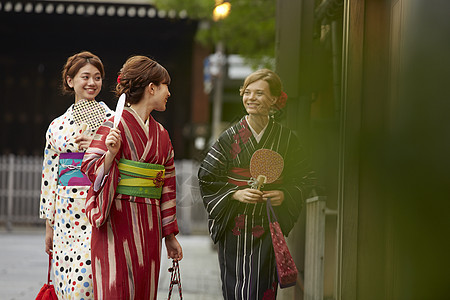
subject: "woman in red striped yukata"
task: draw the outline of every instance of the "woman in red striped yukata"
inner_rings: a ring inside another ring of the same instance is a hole
[[[170,95],[168,87],[171,79],[166,69],[155,61],[145,56],[135,56],[128,59],[121,70],[116,88],[117,96],[126,94],[126,105],[117,128],[113,127],[114,119],[108,120],[99,128],[83,160],[82,169],[93,183],[89,191],[86,203],[86,214],[93,227],[91,244],[94,287],[95,299],[156,299],[159,275],[162,239],[164,238],[168,257],[180,261],[183,256],[181,247],[175,236],[179,233],[176,216],[176,184],[173,148],[167,130],[151,116],[152,110],[165,111],[167,101]]]

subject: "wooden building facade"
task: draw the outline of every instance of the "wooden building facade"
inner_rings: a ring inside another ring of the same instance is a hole
[[[181,13],[170,11],[159,11],[146,1],[7,1],[1,0],[0,5],[0,71],[2,75],[0,79],[0,126],[1,154],[42,155],[47,127],[54,118],[64,113],[73,101],[73,96],[63,96],[61,92],[61,72],[67,58],[80,51],[87,50],[99,56],[105,65],[106,76],[103,82],[103,88],[97,99],[105,102],[114,110],[116,99],[113,94],[118,72],[127,58],[133,55],[146,55],[156,60],[167,68],[172,78],[171,93],[166,112],[153,114],[169,131],[178,159],[189,158],[194,138],[184,129],[193,122],[208,122],[195,114],[198,109],[193,111],[192,107],[208,106],[208,98],[203,92],[201,75],[197,75],[203,69],[203,58],[207,55],[194,41],[197,23]]]
[[[450,243],[448,239],[450,232],[449,170],[450,92],[448,88],[450,77],[449,2],[441,0],[297,0],[293,1],[278,1],[277,50],[277,69],[283,79],[289,99],[286,123],[297,130],[310,148],[316,169],[327,198],[326,207],[337,211],[337,216],[326,217],[323,296],[309,295],[298,286],[282,299],[340,299],[344,300],[415,299],[447,299],[450,294],[448,270],[450,266]],[[305,282],[304,241],[304,222],[300,222],[289,239],[298,266]]]

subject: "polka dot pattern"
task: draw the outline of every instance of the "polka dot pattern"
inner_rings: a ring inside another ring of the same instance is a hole
[[[56,204],[58,212],[55,214],[53,247],[54,255],[54,266],[55,289],[59,299],[91,299],[93,293],[91,264],[90,257],[90,247],[91,227],[85,215],[85,198],[81,195],[85,193],[87,188],[83,187],[79,187],[78,191],[74,193],[65,187],[59,187],[56,198]],[[70,196],[67,196],[67,191],[70,191]]]
[[[90,255],[90,247],[91,227],[85,214],[85,200],[89,186],[61,186],[57,185],[58,175],[59,153],[78,152],[78,147],[73,138],[80,133],[80,128],[73,119],[73,104],[63,115],[57,118],[50,124],[46,136],[46,144],[43,163],[40,208],[40,218],[48,219],[54,230],[53,243],[53,266],[54,284],[58,299],[81,299],[85,300],[93,299],[92,275]],[[112,112],[102,101],[100,103],[106,110],[106,118],[112,117]],[[93,130],[89,130],[84,134],[93,135]]]

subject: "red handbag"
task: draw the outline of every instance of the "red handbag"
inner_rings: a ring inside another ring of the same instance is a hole
[[[44,284],[42,288],[40,290],[36,298],[36,300],[56,300],[58,299],[53,285],[52,286],[50,277],[51,269],[52,256],[50,253],[49,258],[48,277],[47,284]]]
[[[285,240],[276,216],[270,201],[270,199],[268,199],[266,204],[271,236],[275,255],[277,272],[278,280],[280,288],[284,288],[296,285],[298,272],[295,263],[290,253]]]

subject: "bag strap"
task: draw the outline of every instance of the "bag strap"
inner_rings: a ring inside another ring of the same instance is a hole
[[[48,273],[48,277],[47,284],[50,285],[51,283],[51,278],[50,280],[51,275],[51,271],[52,257],[52,253],[50,253],[49,256],[49,260]]]
[[[179,265],[178,261],[174,260],[173,261],[173,266],[167,270],[170,272],[171,272],[170,284],[169,289],[168,300],[170,300],[173,288],[174,285],[178,285],[178,289],[180,298],[180,300],[182,300],[182,295],[181,278],[179,269]]]
[[[268,198],[266,202],[266,206],[268,219],[269,223],[275,222],[279,222],[277,220],[277,218],[273,208],[271,204],[270,198]]]

